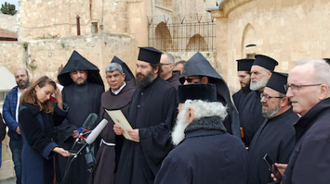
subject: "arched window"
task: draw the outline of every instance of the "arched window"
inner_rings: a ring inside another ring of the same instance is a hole
[[[199,34],[195,34],[194,36],[190,38],[188,44],[186,48],[186,51],[208,51],[208,46],[204,38]]]
[[[164,22],[162,22],[158,24],[155,30],[156,42],[156,48],[162,51],[170,51],[173,47],[172,38],[170,32],[168,28]]]

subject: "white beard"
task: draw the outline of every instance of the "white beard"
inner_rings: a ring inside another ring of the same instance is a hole
[[[183,111],[179,113],[178,118],[176,122],[176,124],[174,128],[173,127],[172,136],[172,141],[175,146],[177,145],[184,139],[185,135],[184,131],[188,125],[186,117],[187,110],[183,110]]]
[[[266,77],[263,78],[259,81],[258,81],[255,79],[251,79],[250,85],[250,89],[254,91],[258,90],[266,86],[266,85],[268,81]],[[252,83],[255,82],[257,83]]]

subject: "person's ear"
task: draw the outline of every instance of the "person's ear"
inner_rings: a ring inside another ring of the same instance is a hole
[[[202,76],[201,83],[204,84],[208,84],[209,82],[209,78],[205,76],[203,78]]]
[[[194,120],[194,116],[195,110],[191,108],[190,107],[187,111],[187,123],[189,124],[193,122]]]
[[[329,97],[329,87],[327,85],[323,84],[321,84],[320,87],[320,91],[319,100],[323,100]]]

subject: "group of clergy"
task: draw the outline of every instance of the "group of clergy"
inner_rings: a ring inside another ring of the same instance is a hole
[[[135,77],[128,66],[122,60],[115,56],[105,70],[105,74],[109,89],[104,92],[104,85],[98,68],[77,52],[73,52],[68,62],[61,71],[58,76],[59,83],[63,85],[63,102],[69,106],[67,117],[61,125],[55,128],[59,147],[72,151],[82,149],[84,144],[77,144],[77,140],[82,137],[78,129],[83,126],[85,121],[91,113],[97,114],[98,118],[92,129],[103,119],[109,121],[97,140],[79,155],[73,158],[57,157],[56,162],[56,171],[57,182],[72,184],[78,183],[113,184],[192,183],[220,183],[265,184],[282,178],[272,178],[270,169],[264,160],[266,154],[276,163],[287,164],[296,143],[296,137],[294,125],[300,117],[293,111],[290,99],[286,95],[288,88],[293,90],[291,86],[287,86],[288,75],[273,71],[278,64],[273,58],[263,55],[256,55],[254,59],[243,59],[237,60],[237,66],[241,89],[231,97],[227,83],[216,71],[202,54],[198,52],[189,59],[185,64],[182,72],[173,72],[174,64],[174,57],[168,53],[164,53],[152,47],[141,47],[136,63]],[[133,129],[126,129],[115,123],[108,114],[108,110],[121,110]],[[86,163],[84,155],[88,155],[90,151],[95,154],[96,158],[94,164]]]

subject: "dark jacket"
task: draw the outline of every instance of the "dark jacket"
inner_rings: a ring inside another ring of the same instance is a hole
[[[165,80],[171,84],[171,85],[177,89],[178,89],[178,86],[182,84],[180,83],[179,79],[180,75],[180,71],[174,71],[173,70],[172,75],[169,79]]]
[[[8,93],[7,93],[3,106],[3,116],[7,126],[9,127],[8,136],[12,139],[20,139],[21,137],[16,131],[18,124],[19,123],[15,120],[16,118],[16,114],[17,100],[17,94],[18,86],[16,86]]]
[[[54,158],[55,152],[51,152],[53,148],[57,147],[57,145],[53,140],[55,136],[53,130],[53,125],[59,125],[63,120],[65,118],[66,112],[61,110],[56,104],[54,114],[46,113],[40,110],[39,106],[36,106],[31,104],[23,103],[20,109],[19,118],[20,126],[23,140],[22,159],[22,184],[51,184],[54,178]]]
[[[0,145],[3,140],[4,140],[6,132],[6,126],[3,121],[1,112],[0,115]]]
[[[317,104],[313,107],[303,116],[299,120],[294,126],[296,131],[296,138],[297,142],[290,158],[287,169],[286,169],[283,180],[283,184],[329,184],[330,162],[330,125],[329,121],[330,113],[330,97]]]
[[[216,126],[211,126],[206,129],[202,129],[188,130],[190,126],[197,122],[195,121],[186,128],[185,139],[175,148],[170,152],[164,161],[155,181],[156,184],[246,184],[248,171],[248,154],[241,140],[223,131],[213,128]],[[199,119],[199,122],[204,121],[209,122],[212,117]]]

